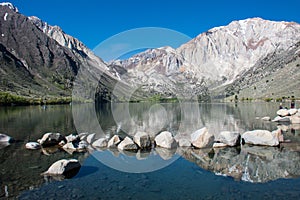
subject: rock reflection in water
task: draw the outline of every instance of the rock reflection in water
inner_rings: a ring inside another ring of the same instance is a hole
[[[288,146],[282,149],[275,147],[251,146],[246,145],[236,148],[205,149],[190,149],[184,152],[182,156],[188,160],[195,163],[202,168],[213,172],[218,175],[230,176],[237,180],[241,180],[249,182],[265,182],[282,178],[294,178],[300,176],[300,152],[291,150]]]

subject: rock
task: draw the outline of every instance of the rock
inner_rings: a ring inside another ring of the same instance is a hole
[[[199,148],[203,148],[207,147],[212,146],[212,144],[214,140],[214,135],[208,132],[208,130],[205,126],[204,128],[198,130],[194,132],[191,136],[191,142],[193,146]]]
[[[142,149],[152,148],[151,147],[151,143],[150,136],[145,132],[138,131],[135,135],[134,134],[133,141]]]
[[[268,116],[264,116],[266,117],[262,117],[261,120],[266,121],[271,121],[271,118]]]
[[[61,148],[66,149],[76,150],[76,148],[73,143],[69,142],[70,143],[67,143]]]
[[[13,141],[13,138],[5,134],[0,133],[0,142],[3,143],[9,143]]]
[[[290,115],[290,120],[292,124],[300,124],[300,116],[296,115],[292,115],[291,117]]]
[[[75,142],[78,141],[79,143],[80,139],[80,138],[78,134],[71,134],[65,137],[67,141],[67,143],[71,142]]]
[[[274,133],[276,132],[271,132],[267,130],[255,130],[251,131],[248,131],[242,134],[242,139],[243,139],[245,143],[249,144],[260,145],[271,146],[275,146],[279,145],[279,142],[278,135]]]
[[[278,116],[276,117],[271,121],[276,122],[290,122],[290,118],[288,117],[282,117]]]
[[[138,148],[138,147],[131,138],[127,137],[125,137],[125,138],[120,144],[119,142],[118,149],[123,150],[137,150]]]
[[[291,114],[291,116],[296,114],[297,112],[298,114],[298,109],[290,109],[288,110],[289,114],[290,116]]]
[[[280,117],[288,116],[289,115],[289,111],[286,109],[281,109],[277,111],[277,115],[282,116]]]
[[[101,138],[93,142],[92,146],[96,148],[103,148],[107,147],[108,143],[106,138]]]
[[[36,142],[28,142],[27,144],[26,142],[25,148],[28,149],[33,150],[40,149],[40,144]]]
[[[224,143],[214,143],[213,146],[213,148],[218,148],[227,147],[228,145]]]
[[[110,148],[116,147],[121,141],[120,137],[118,135],[114,135],[108,142],[108,143],[107,147]]]
[[[80,140],[85,140],[86,138],[89,134],[87,133],[79,133],[78,135],[80,138]]]
[[[74,159],[66,160],[68,159],[61,159],[63,160],[59,160],[52,164],[47,171],[42,174],[45,175],[64,175],[72,171],[77,169],[78,170],[81,166],[78,160]]]
[[[191,145],[191,144],[190,140],[189,140],[185,138],[179,138],[178,141],[178,145],[181,147],[190,147]]]
[[[167,131],[165,131],[161,132],[159,135],[158,134],[155,138],[156,145],[164,148],[171,149],[176,147],[177,146],[176,142],[171,133]]]
[[[224,131],[223,131],[218,135],[219,136],[215,138],[215,141],[218,142],[226,144],[229,146],[235,146],[239,144],[240,140],[240,134],[236,132]]]
[[[279,143],[280,142],[284,142],[284,137],[282,133],[282,130],[281,129],[277,129],[277,130],[272,131],[272,135],[274,135],[274,137],[278,138]]]
[[[57,145],[62,141],[66,141],[65,137],[63,136],[59,133],[47,133],[43,135],[43,136],[39,141],[40,145],[44,146],[42,147],[51,146]]]
[[[86,137],[86,141],[90,144],[92,143],[96,134],[94,133],[92,134],[91,134]]]

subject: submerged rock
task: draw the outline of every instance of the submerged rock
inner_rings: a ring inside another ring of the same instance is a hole
[[[242,139],[243,139],[245,143],[250,144],[258,145],[271,146],[278,146],[279,144],[278,132],[271,132],[267,130],[255,130],[251,131],[248,131],[242,134]]]
[[[28,149],[33,150],[40,149],[40,144],[36,142],[28,142],[27,144],[26,142],[25,148]]]
[[[229,146],[235,146],[239,144],[240,140],[240,134],[237,132],[223,131],[218,135],[219,136],[215,138],[215,141],[218,142],[226,144]]]
[[[52,164],[46,172],[42,173],[42,175],[67,175],[65,174],[69,173],[74,170],[78,170],[81,166],[78,160],[74,159],[66,160],[68,159],[61,159],[63,160],[59,160]]]
[[[107,147],[108,143],[106,138],[101,138],[97,140],[92,143],[92,146],[96,148],[103,148]]]
[[[264,116],[266,117],[262,117],[261,120],[266,121],[271,121],[271,118],[268,116]]]
[[[118,149],[123,150],[138,150],[138,147],[131,138],[127,137],[125,137],[125,138],[120,144],[119,142]]]
[[[210,133],[206,127],[203,128],[198,130],[194,132],[191,136],[191,142],[194,147],[199,148],[204,148],[212,146],[214,139],[214,135]]]
[[[176,142],[171,133],[167,131],[164,131],[162,132],[155,137],[155,141],[157,146],[165,148],[170,149],[177,147],[177,146]]]
[[[5,134],[0,133],[0,142],[3,143],[9,143],[13,141],[13,138]]]
[[[152,148],[151,147],[151,143],[150,136],[145,132],[138,131],[135,135],[134,134],[133,141],[142,149]]]
[[[118,147],[116,146],[121,142],[121,138],[117,135],[114,135],[108,142],[108,143],[107,147],[110,148]]]
[[[45,134],[44,134],[42,138],[39,140],[38,140],[41,146],[45,147],[48,146],[52,146],[57,145],[62,141],[66,141],[65,137],[63,136],[59,133],[47,133]]]

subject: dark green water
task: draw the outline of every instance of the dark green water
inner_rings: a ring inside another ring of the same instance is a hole
[[[71,155],[61,150],[51,149],[33,151],[25,150],[24,145],[29,141],[35,141],[47,132],[59,132],[65,135],[76,132],[95,132],[99,137],[112,135],[117,132],[122,135],[132,135],[138,130],[144,130],[151,134],[164,130],[168,130],[175,134],[188,134],[205,126],[215,133],[226,130],[243,132],[248,130],[259,129],[274,130],[278,127],[276,123],[262,121],[255,118],[266,116],[275,117],[278,105],[270,103],[251,103],[235,105],[231,104],[161,104],[157,105],[145,103],[141,104],[130,104],[100,105],[95,107],[91,105],[71,106],[49,106],[45,109],[39,106],[27,107],[0,107],[0,132],[8,134],[18,141],[0,150],[0,197],[4,198],[37,199],[171,199],[300,199],[300,145],[299,126],[284,125],[287,130],[284,134],[286,139],[290,139],[292,143],[279,148],[267,147],[256,147],[228,148],[212,151],[208,149],[199,150],[179,148],[173,151],[167,151],[160,149],[135,154],[108,150],[100,151],[90,148],[88,152]],[[45,179],[40,174],[46,170],[53,162],[63,158],[76,158],[81,162],[82,167],[77,175],[71,179],[60,181]],[[94,109],[96,117],[91,113]]]

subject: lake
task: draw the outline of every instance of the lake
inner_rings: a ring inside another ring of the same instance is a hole
[[[259,118],[266,116],[275,117],[279,105],[275,103],[250,103],[228,104],[222,103],[202,104],[185,102],[186,103],[121,103],[96,105],[91,104],[69,105],[14,107],[0,107],[0,132],[11,136],[17,141],[10,145],[0,147],[0,198],[41,199],[300,199],[300,126],[263,121]],[[186,136],[203,127],[207,127],[212,133],[217,134],[223,131],[237,131],[241,133],[255,129],[276,130],[278,125],[284,131],[284,138],[292,142],[275,147],[252,146],[246,145],[236,147],[215,149],[209,148],[205,149],[179,148],[171,150],[156,148],[148,151],[128,152],[115,149],[95,149],[89,146],[86,152],[71,154],[57,148],[48,148],[37,150],[25,150],[26,142],[35,141],[47,132],[58,132],[64,135],[79,132],[96,133],[96,138],[104,137],[108,138],[115,134],[132,136],[138,131],[145,131],[153,137],[158,133],[165,130],[169,131],[175,136]],[[71,179],[61,179],[41,176],[42,172],[46,171],[51,164],[62,158],[74,158],[79,160],[82,166],[79,172]]]

